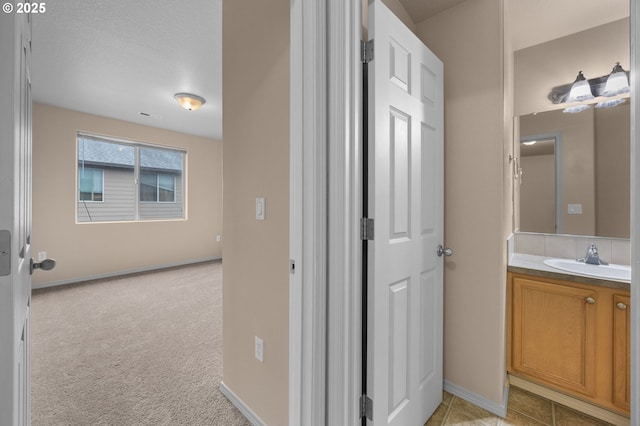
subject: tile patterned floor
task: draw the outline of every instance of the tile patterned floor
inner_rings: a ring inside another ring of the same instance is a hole
[[[507,417],[503,419],[483,409],[465,401],[446,392],[443,393],[443,402],[424,426],[431,426],[455,425],[460,426],[590,426],[609,426],[610,424],[581,413],[513,386],[510,386]]]

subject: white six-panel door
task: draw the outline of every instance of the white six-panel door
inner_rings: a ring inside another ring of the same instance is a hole
[[[368,64],[369,108],[369,216],[375,220],[375,235],[368,248],[367,396],[373,400],[373,425],[422,425],[440,404],[442,396],[442,351],[443,261],[436,253],[443,236],[443,63],[379,1],[369,2],[369,38],[374,40],[374,59]]]
[[[29,68],[31,52],[31,21],[29,15],[9,13],[4,8],[0,20],[0,95],[0,425],[25,426],[30,425],[30,375],[29,358],[31,283],[30,275],[31,245],[31,86]],[[5,8],[9,4],[15,8],[15,2],[5,2]]]

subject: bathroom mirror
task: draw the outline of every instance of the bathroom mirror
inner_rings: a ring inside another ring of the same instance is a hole
[[[523,232],[553,233],[622,238],[629,238],[630,206],[630,109],[628,101],[611,108],[594,108],[595,101],[587,110],[577,113],[562,113],[563,105],[554,104],[547,98],[552,87],[572,82],[581,69],[588,79],[608,75],[617,61],[629,71],[629,18],[622,18],[575,33],[514,51],[514,109],[516,116],[516,136],[514,146],[515,168],[521,170],[522,174],[516,173],[515,195],[516,229]]]
[[[610,108],[593,108],[577,114],[568,114],[558,110],[520,116],[520,165],[522,172],[520,179],[520,231],[625,238],[629,238],[630,212],[630,111],[629,102]]]

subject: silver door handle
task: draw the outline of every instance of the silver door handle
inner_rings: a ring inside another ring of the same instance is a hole
[[[39,269],[46,270],[50,270],[54,269],[56,265],[56,261],[52,259],[46,259],[40,262],[34,262],[33,257],[30,261],[30,274],[33,274],[34,270]]]
[[[454,251],[450,248],[446,248],[441,245],[438,245],[437,250],[437,255],[440,257],[444,255],[445,256],[452,256],[453,252]]]

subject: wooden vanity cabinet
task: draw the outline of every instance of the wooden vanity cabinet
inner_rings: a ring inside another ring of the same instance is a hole
[[[509,373],[623,414],[629,414],[629,291],[510,272],[508,276],[508,367]]]
[[[614,306],[614,310],[613,319],[614,323],[613,332],[613,355],[614,359],[613,376],[613,403],[618,407],[626,411],[630,411],[630,328],[631,324],[630,313],[630,297],[627,295],[615,294],[613,302]]]

